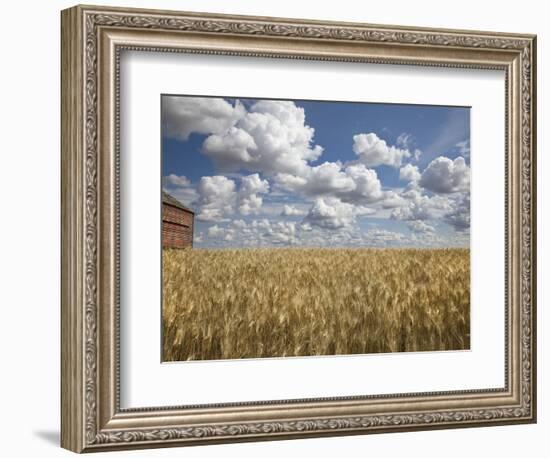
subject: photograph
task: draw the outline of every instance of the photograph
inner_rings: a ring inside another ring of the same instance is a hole
[[[258,99],[239,97],[212,97],[178,94],[161,96],[162,180],[162,361],[176,361],[460,350],[470,349],[470,107],[331,101]]]

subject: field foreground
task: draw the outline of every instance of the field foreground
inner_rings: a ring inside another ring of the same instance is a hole
[[[450,350],[470,349],[470,253],[468,249],[362,249],[279,248],[275,249],[194,250],[163,250],[163,361],[171,361],[375,353],[382,352]]]

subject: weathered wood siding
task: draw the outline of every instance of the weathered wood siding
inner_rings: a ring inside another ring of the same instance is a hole
[[[194,214],[188,211],[171,205],[164,202],[163,205],[162,230],[162,247],[179,248],[193,247],[193,234]]]

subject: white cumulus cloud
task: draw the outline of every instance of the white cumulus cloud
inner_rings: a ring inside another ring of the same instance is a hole
[[[192,207],[199,197],[199,196],[195,188],[189,179],[182,175],[170,174],[162,178],[162,186],[165,191],[173,197],[185,205]]]
[[[312,225],[327,229],[338,229],[352,226],[355,221],[357,216],[370,215],[373,211],[367,207],[359,206],[344,202],[337,198],[331,197],[317,198],[303,221]]]
[[[281,216],[302,216],[306,215],[307,212],[304,211],[294,206],[285,204],[281,213]]]
[[[191,183],[189,179],[183,175],[179,176],[175,174],[170,174],[168,175],[163,177],[163,185],[167,186],[168,187],[184,187],[191,186]]]
[[[235,227],[237,229],[243,229],[247,228],[248,225],[247,224],[244,220],[240,219],[236,220],[231,221],[231,226]]]
[[[257,214],[262,207],[263,199],[257,194],[265,194],[269,192],[269,182],[260,178],[259,174],[256,173],[242,178],[239,191],[239,212],[243,215]]]
[[[203,176],[200,181],[198,187],[200,211],[196,216],[197,220],[207,222],[217,222],[222,221],[234,212],[234,209],[237,195],[236,190],[236,186],[234,181],[224,176]]]
[[[419,233],[434,233],[436,229],[432,226],[428,224],[423,221],[418,220],[408,221],[407,225],[411,231]]]
[[[296,106],[293,101],[280,101],[260,100],[252,105],[247,113],[239,119],[237,123],[229,129],[209,136],[203,143],[203,153],[212,159],[220,171],[227,172],[242,170],[271,174],[279,172],[296,174],[302,172],[307,166],[308,162],[316,159],[322,154],[323,148],[318,145],[313,145],[314,129],[306,124],[304,109]]]
[[[343,192],[340,194],[343,200],[354,202],[372,202],[381,199],[383,196],[381,183],[375,170],[369,169],[363,164],[358,164],[354,165],[351,165],[345,168],[344,172],[353,180],[355,187],[348,192]]]
[[[353,136],[353,150],[358,157],[359,161],[369,167],[374,167],[382,165],[388,165],[396,168],[401,166],[403,159],[411,157],[411,154],[408,149],[403,149],[388,145],[385,140],[381,139],[374,133],[362,133]]]
[[[383,200],[381,202],[383,208],[388,209],[394,208],[401,207],[408,205],[408,201],[401,196],[398,192],[392,190],[388,191],[385,191]]]
[[[382,187],[375,170],[369,169],[363,164],[350,165],[344,168],[340,162],[326,162],[318,166],[308,167],[301,176],[280,173],[275,176],[275,183],[279,188],[308,197],[319,197],[323,196],[336,197],[347,202],[368,203],[376,201],[383,197]]]
[[[223,228],[219,227],[218,225],[214,225],[214,226],[209,227],[207,231],[208,236],[214,238],[222,236],[224,233],[225,232]]]
[[[470,226],[470,193],[465,193],[458,198],[452,205],[452,209],[444,215],[444,220],[458,231],[465,231],[469,230]]]
[[[413,187],[404,191],[401,195],[407,202],[407,205],[400,207],[394,209],[391,214],[392,219],[409,221],[416,220],[424,220],[433,219],[442,216],[445,212],[450,210],[451,206],[449,200],[443,196],[428,196],[423,194],[418,188]]]
[[[236,127],[232,127],[223,133],[212,135],[205,139],[202,148],[204,153],[213,159],[218,169],[222,171],[235,171],[241,169],[248,169],[250,165],[253,169],[253,156],[250,152],[256,150],[256,144],[253,137],[249,133],[242,129]]]
[[[451,193],[469,190],[470,182],[470,169],[462,156],[452,160],[446,157],[440,156],[432,161],[423,172],[419,184],[426,189],[438,193]]]
[[[275,176],[275,180],[278,186],[286,190],[308,196],[316,196],[334,194],[344,192],[348,192],[354,189],[355,185],[352,179],[343,171],[340,163],[334,162],[326,162],[318,166],[312,167],[307,167],[302,174],[297,176],[292,174],[280,173]]]
[[[221,98],[199,97],[194,97],[164,96],[162,99],[162,117],[163,133],[169,137],[187,140],[189,136],[192,132],[203,134],[215,134],[224,132],[234,125],[246,112],[245,107],[238,101],[233,105]]]
[[[228,217],[234,216],[236,212],[246,216],[258,213],[262,207],[263,199],[259,194],[265,194],[269,192],[269,184],[267,180],[262,180],[258,174],[253,174],[241,178],[240,188],[237,192],[235,181],[222,175],[210,176],[201,177],[198,187],[198,202],[200,209],[196,217],[199,221],[208,222],[219,222],[226,221]]]
[[[421,174],[418,167],[411,164],[406,164],[406,165],[400,168],[399,175],[399,179],[403,181],[416,181],[420,180],[421,176]]]

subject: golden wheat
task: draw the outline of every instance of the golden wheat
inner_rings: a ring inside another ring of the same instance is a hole
[[[470,342],[470,258],[468,249],[350,249],[290,248],[289,249],[179,250],[163,250],[163,360],[169,361],[376,353],[385,352],[469,349]]]

